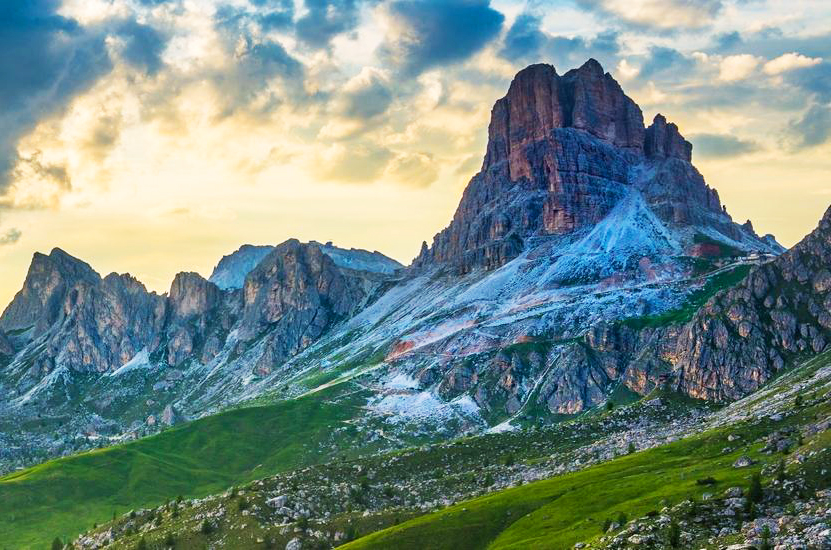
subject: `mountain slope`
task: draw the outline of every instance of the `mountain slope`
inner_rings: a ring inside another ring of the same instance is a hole
[[[638,189],[654,212],[685,248],[691,248],[695,233],[701,231],[716,239],[747,251],[779,252],[781,248],[773,247],[746,228],[733,222],[722,207],[717,193],[708,187],[691,162],[691,146],[679,133],[677,127],[658,114],[649,128],[644,127],[641,111],[594,59],[560,77],[551,65],[533,65],[517,73],[506,96],[495,103],[490,120],[488,146],[482,169],[468,184],[451,224],[435,237],[430,249],[425,244],[414,265],[450,264],[464,273],[478,267],[497,268],[519,255],[533,237],[571,234],[601,222],[632,189]],[[649,249],[639,255],[649,257]]]
[[[358,535],[376,532],[346,547],[444,548],[510,547],[571,548],[579,540],[593,548],[666,547],[670,515],[681,524],[681,548],[719,548],[759,537],[755,528],[763,524],[788,525],[774,542],[791,548],[807,542],[812,549],[831,542],[824,511],[831,502],[827,474],[822,471],[831,465],[824,449],[829,440],[831,369],[826,353],[798,367],[757,394],[724,408],[681,399],[666,391],[602,414],[588,414],[567,423],[535,431],[490,434],[306,468],[266,478],[205,499],[187,500],[116,518],[75,541],[82,549],[104,544],[115,549],[133,548],[143,536],[150,546],[172,538],[177,548],[230,547],[236,548],[283,547],[288,544],[312,548],[338,546]],[[734,488],[748,489],[750,473],[763,471],[764,500],[755,504],[759,519],[745,516]],[[786,458],[785,484],[778,481],[777,462]],[[754,459],[757,463],[737,468],[741,457]]]
[[[821,508],[830,501],[826,471],[831,462],[827,456],[829,407],[827,398],[831,383],[828,353],[806,363],[762,393],[735,403],[705,421],[703,433],[572,473],[456,504],[367,536],[342,547],[346,549],[381,548],[487,548],[492,549],[525,548],[556,549],[571,548],[585,540],[582,547],[600,548],[669,547],[669,513],[681,521],[683,535],[677,548],[727,547],[725,541],[743,541],[734,525],[752,521],[754,516],[742,518],[745,499],[740,497],[738,514],[730,498],[738,486],[738,495],[747,494],[752,473],[764,473],[764,501],[757,504],[759,516],[767,514],[783,517],[778,526],[798,524],[792,517],[812,504]],[[817,522],[817,549],[831,543],[826,521],[807,514],[797,518],[806,525]],[[776,451],[775,443],[795,433],[807,434],[798,441],[787,439],[789,447]],[[813,535],[806,530],[805,538],[794,536],[780,547],[795,547]],[[644,529],[637,528],[660,515],[666,519]],[[780,458],[788,461],[784,474],[775,474]],[[614,521],[618,518],[636,518],[626,526]],[[745,531],[754,544],[759,532]],[[778,475],[789,481],[790,488],[775,480]],[[740,458],[749,459],[749,466],[737,467]],[[802,396],[808,394],[815,396],[807,404]],[[783,506],[790,502],[790,512],[782,513]],[[721,533],[721,541],[714,541],[714,533]],[[787,459],[787,453],[796,453],[796,459]],[[760,524],[778,524],[773,519]],[[804,405],[797,405],[797,394]]]
[[[47,256],[36,253],[24,286],[0,318],[8,354],[0,366],[0,391],[10,398],[0,401],[0,459],[25,464],[43,457],[43,451],[54,456],[90,447],[90,441],[114,443],[135,438],[185,418],[194,418],[215,410],[217,400],[239,401],[243,389],[255,378],[266,376],[341,321],[365,306],[386,279],[386,274],[339,267],[321,245],[291,240],[271,248],[246,277],[243,289],[224,290],[195,273],[179,273],[166,296],[149,292],[131,276],[112,274],[102,278],[85,263],[57,249]]]
[[[699,396],[722,398],[755,390],[778,371],[794,356],[819,353],[827,349],[831,338],[831,225],[831,208],[829,208],[814,231],[776,260],[753,270],[740,284],[714,297],[694,318],[680,338],[679,345],[688,351],[682,355],[679,364],[684,380],[694,380],[700,387]]]
[[[259,246],[245,244],[233,253],[223,257],[214,269],[209,280],[224,290],[242,288],[246,277],[275,247],[267,245]],[[328,243],[324,245],[312,241],[312,244],[319,246],[322,252],[329,257],[340,267],[376,273],[392,274],[398,269],[404,268],[401,264],[377,251],[371,252],[365,250],[340,248]]]
[[[757,237],[750,224],[736,225],[691,162],[691,149],[676,127],[659,116],[646,128],[639,108],[595,60],[562,75],[549,65],[534,65],[518,73],[505,96],[494,105],[483,167],[467,186],[453,220],[406,270],[382,254],[290,240],[273,248],[247,246],[220,261],[210,282],[191,272],[176,277],[167,296],[150,293],[129,276],[112,274],[102,279],[87,265],[62,253],[36,257],[24,287],[0,319],[10,351],[0,369],[0,389],[13,398],[0,404],[0,439],[15,462],[2,458],[6,468],[85,448],[88,438],[115,443],[146,435],[170,423],[209,414],[252,399],[286,399],[341,379],[359,377],[372,391],[366,403],[369,414],[388,423],[391,432],[444,431],[446,436],[537,423],[553,423],[597,406],[621,393],[645,394],[675,377],[679,326],[634,330],[617,326],[628,320],[666,316],[689,308],[729,270],[765,261],[781,251],[773,240]],[[715,377],[705,397],[737,396],[751,387]],[[690,375],[676,389],[691,396],[702,393]]]
[[[355,416],[362,401],[358,393],[333,404],[327,402],[333,395],[324,393],[302,399],[285,401],[279,404],[224,412],[137,441],[58,459],[0,478],[0,531],[3,535],[1,544],[15,549],[44,548],[56,535],[66,539],[111,518],[113,514],[148,506],[156,506],[178,495],[198,497],[222,490],[233,484],[244,482],[277,472],[321,462],[334,457],[354,455],[358,440],[338,431],[343,422]]]

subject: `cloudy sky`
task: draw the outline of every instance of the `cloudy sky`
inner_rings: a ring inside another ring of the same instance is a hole
[[[663,112],[694,144],[694,162],[720,194],[735,220],[752,219],[759,233],[771,232],[790,246],[813,227],[831,200],[831,4],[825,0],[573,0],[569,1],[443,0],[5,0],[0,5],[0,302],[5,303],[20,286],[33,252],[59,246],[91,263],[99,272],[131,272],[152,289],[165,291],[176,271],[195,270],[207,275],[220,256],[245,243],[278,243],[291,236],[379,250],[407,263],[451,217],[466,182],[482,163],[490,107],[504,93],[514,73],[529,63],[549,62],[562,73],[594,56],[644,110],[645,120]]]

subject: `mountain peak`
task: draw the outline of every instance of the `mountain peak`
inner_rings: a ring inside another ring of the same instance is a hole
[[[554,129],[571,127],[583,130],[616,146],[639,152],[643,150],[644,130],[642,112],[595,59],[590,60],[560,77],[552,65],[536,64],[519,71],[513,80],[505,97],[497,101],[493,108],[489,130],[489,142],[484,164],[484,169],[507,160],[512,180],[530,176],[530,167],[522,149],[529,143],[544,138]]]
[[[626,95],[616,80],[593,58],[560,76],[552,65],[533,64],[516,73],[505,96],[494,103],[488,130],[488,143],[482,169],[470,182],[449,227],[437,235],[431,248],[420,253],[413,265],[452,263],[465,272],[477,267],[494,268],[502,265],[527,249],[529,238],[564,235],[591,228],[609,215],[620,202],[635,189],[668,231],[677,232],[677,244],[686,249],[697,232],[722,236],[721,240],[734,248],[780,252],[770,242],[734,223],[722,207],[716,191],[707,186],[699,172],[691,164],[692,145],[680,134],[678,127],[658,113],[646,129],[640,107]]]
[[[604,76],[605,72],[601,64],[597,60],[593,58],[589,58],[584,64],[577,69],[577,71],[587,72],[592,73],[599,76]]]
[[[647,156],[653,158],[677,158],[690,162],[692,158],[692,144],[682,137],[676,124],[667,122],[667,119],[660,113],[655,115],[653,122],[646,130],[645,135],[644,151]]]

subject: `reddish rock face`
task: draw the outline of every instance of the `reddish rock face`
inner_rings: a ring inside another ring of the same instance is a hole
[[[666,119],[662,114],[657,114],[654,118],[653,123],[646,129],[645,136],[644,152],[648,157],[657,158],[677,158],[691,163],[692,151],[692,144],[685,140],[680,134],[677,126],[673,123],[667,123]]]
[[[552,66],[541,64],[529,66],[518,73],[512,83],[506,96],[495,103],[489,128],[489,143],[483,170],[507,159],[511,180],[534,177],[526,148],[529,144],[548,138],[552,129],[570,127],[582,130],[617,147],[639,152],[643,151],[644,135],[643,119],[639,107],[625,95],[616,81],[594,60],[590,60],[578,69],[572,70],[560,77]]]
[[[707,243],[697,243],[689,249],[688,254],[692,257],[715,258],[721,256],[721,248],[717,244]]]
[[[594,59],[560,77],[552,65],[532,65],[516,74],[506,96],[494,103],[489,130],[489,141],[481,172],[470,181],[450,225],[435,237],[431,248],[425,243],[413,266],[448,265],[463,273],[479,268],[496,269],[523,252],[528,237],[569,234],[600,222],[633,187],[639,188],[650,208],[668,227],[707,226],[734,240],[759,239],[755,234],[745,231],[724,212],[716,192],[709,188],[690,162],[692,147],[680,134],[677,127],[658,114],[649,128],[644,128],[641,110]]]

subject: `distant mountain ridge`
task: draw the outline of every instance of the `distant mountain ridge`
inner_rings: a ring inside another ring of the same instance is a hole
[[[22,289],[0,317],[0,392],[11,397],[0,403],[0,416],[22,423],[42,415],[69,419],[36,444],[63,453],[79,433],[105,433],[115,441],[158,430],[159,424],[199,416],[257,398],[282,399],[357,380],[367,393],[366,414],[390,420],[390,429],[425,429],[435,434],[504,429],[579,413],[626,392],[643,395],[663,385],[695,398],[732,399],[756,388],[780,367],[743,370],[744,352],[726,370],[713,362],[711,350],[695,355],[684,349],[685,342],[697,342],[694,349],[716,350],[710,340],[715,322],[704,321],[696,311],[722,288],[736,284],[754,265],[766,263],[784,250],[771,236],[759,237],[750,223],[736,224],[691,162],[693,150],[674,125],[658,114],[647,128],[639,108],[594,59],[561,76],[550,65],[534,65],[518,73],[505,96],[494,105],[482,170],[470,180],[451,223],[406,267],[380,253],[291,239],[277,246],[244,245],[219,261],[209,280],[195,273],[178,273],[167,294],[157,295],[126,274],[101,277],[88,265],[59,250],[35,255]]]
[[[208,280],[224,290],[242,288],[246,275],[256,267],[258,263],[275,248],[270,245],[255,245],[245,244],[231,254],[223,257],[214,269]],[[340,267],[378,273],[391,274],[405,266],[377,251],[370,252],[365,250],[351,248],[347,249],[336,247],[330,242],[323,245],[312,240],[310,244],[316,245]]]

